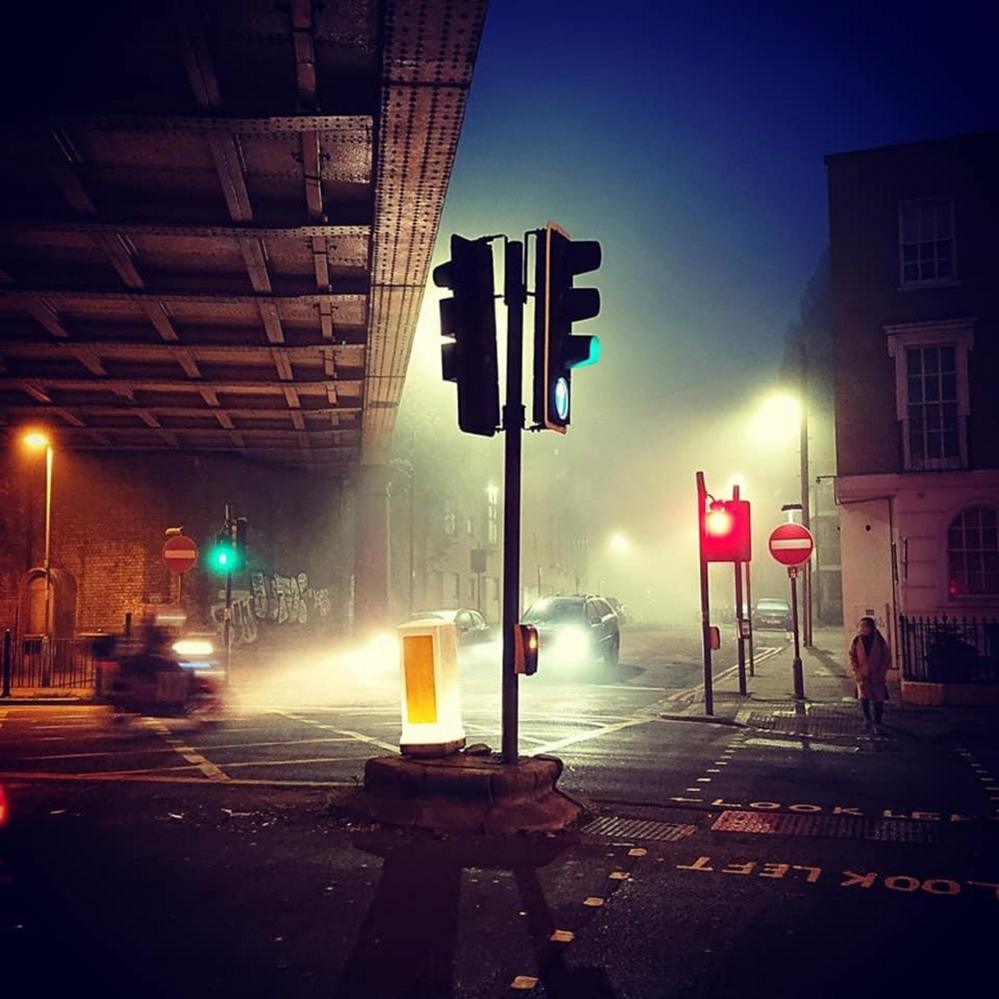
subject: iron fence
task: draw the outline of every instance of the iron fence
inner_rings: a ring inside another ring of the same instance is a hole
[[[999,683],[999,620],[974,617],[914,617],[902,615],[899,620],[899,630],[903,677],[908,680],[944,683]]]
[[[10,686],[14,688],[92,688],[96,681],[96,665],[92,649],[93,639],[89,636],[51,639],[41,635],[23,635],[12,639],[10,654]]]

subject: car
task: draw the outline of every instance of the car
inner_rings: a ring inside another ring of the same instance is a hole
[[[618,619],[619,627],[625,626],[631,619],[631,613],[621,601],[615,597],[608,596],[606,600],[616,614]]]
[[[593,595],[574,595],[542,598],[534,602],[523,617],[523,623],[534,626],[538,629],[540,641],[540,660],[542,667],[546,664],[578,666],[598,661],[611,665],[618,664],[620,649],[620,626],[618,618],[609,602],[604,598]]]
[[[411,615],[410,621],[422,621],[426,620],[451,622],[455,624],[459,646],[473,645],[488,641],[493,637],[491,628],[479,611],[468,608],[459,608],[455,609],[446,609],[419,611]]]
[[[753,629],[762,630],[777,630],[790,631],[792,627],[791,610],[787,601],[779,598],[762,598],[757,601],[753,611],[752,620]]]

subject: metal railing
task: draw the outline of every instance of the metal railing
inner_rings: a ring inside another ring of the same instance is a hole
[[[8,680],[10,688],[92,688],[96,681],[96,665],[92,650],[92,636],[50,639],[43,635],[12,635],[8,643],[5,639],[5,688]]]
[[[942,683],[999,683],[999,620],[974,617],[917,617],[901,615],[899,619],[899,637],[903,676],[906,680]]]

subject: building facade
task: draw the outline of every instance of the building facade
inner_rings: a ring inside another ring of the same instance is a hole
[[[906,679],[939,682],[996,678],[997,637],[991,621],[999,612],[999,267],[993,243],[999,220],[999,131],[835,155],[827,157],[836,396],[837,498],[841,535],[844,620],[849,635],[862,615],[876,616],[891,638]],[[923,696],[911,683],[910,696]]]

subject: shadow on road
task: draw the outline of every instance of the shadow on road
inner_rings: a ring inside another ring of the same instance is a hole
[[[454,977],[461,881],[464,868],[486,869],[512,872],[517,884],[539,983],[551,999],[613,999],[614,993],[602,968],[569,966],[564,958],[565,944],[550,940],[556,926],[538,879],[537,870],[553,861],[571,844],[552,840],[440,840],[417,834],[400,835],[381,831],[353,834],[354,846],[383,859],[381,879],[333,995],[339,999],[376,995],[385,999],[446,999],[455,995]]]

